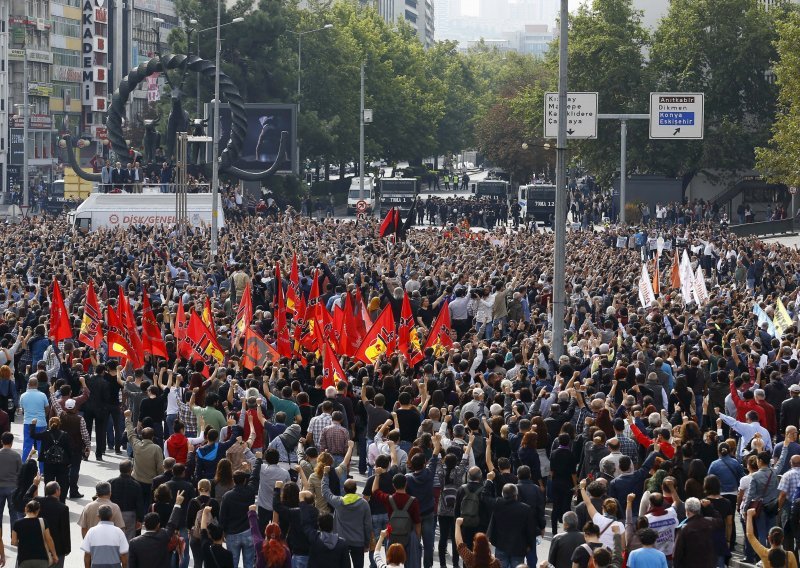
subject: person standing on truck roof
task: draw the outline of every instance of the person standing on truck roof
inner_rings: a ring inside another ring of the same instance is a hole
[[[106,160],[104,165],[101,170],[101,182],[100,191],[103,193],[108,193],[111,188],[112,178],[112,174],[113,168],[112,168],[110,160]]]
[[[112,172],[112,178],[113,190],[116,192],[120,192],[124,190],[127,178],[126,171],[122,169],[121,162],[117,161],[114,168]]]

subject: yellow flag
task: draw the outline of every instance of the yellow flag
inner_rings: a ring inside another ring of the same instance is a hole
[[[778,337],[782,337],[787,329],[793,325],[791,317],[783,304],[780,298],[777,298],[776,307],[773,321]]]

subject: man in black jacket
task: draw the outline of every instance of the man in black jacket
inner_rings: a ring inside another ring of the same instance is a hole
[[[87,385],[90,390],[89,398],[83,407],[83,411],[87,429],[91,437],[93,423],[95,425],[96,439],[96,460],[102,462],[106,447],[107,425],[109,414],[109,410],[115,401],[111,400],[109,385],[105,378],[106,371],[104,365],[100,364],[96,368],[96,373],[88,378]]]
[[[176,463],[173,468],[173,479],[166,483],[170,490],[173,496],[183,492],[184,498],[184,503],[181,509],[181,514],[178,522],[177,529],[186,542],[189,543],[189,538],[187,526],[188,509],[189,503],[196,495],[194,485],[186,480],[186,465],[182,463]],[[184,568],[188,566],[189,558],[189,548],[188,545],[185,549],[181,565]]]
[[[181,491],[176,497],[176,502],[169,519],[167,527],[161,529],[159,515],[155,513],[148,513],[144,518],[144,532],[130,541],[128,556],[128,568],[154,568],[158,566],[172,566],[172,553],[169,549],[169,543],[176,530],[184,497]]]
[[[486,501],[482,498],[483,494],[482,473],[481,469],[476,466],[474,466],[468,470],[467,479],[467,483],[461,486],[458,491],[456,499],[455,512],[455,518],[463,517],[462,508],[462,504],[465,496],[468,492],[473,494],[478,492],[479,508],[479,516],[477,525],[469,525],[469,520],[465,518],[465,522],[462,526],[462,534],[464,541],[468,547],[472,547],[474,535],[480,532],[486,533],[491,512]]]
[[[572,554],[578,547],[585,543],[585,539],[583,533],[578,527],[578,519],[576,513],[569,511],[563,515],[563,531],[555,536],[550,545],[548,561],[554,568],[572,568]]]
[[[780,417],[780,431],[785,431],[786,427],[792,425],[800,427],[800,385],[791,385],[789,391],[791,397],[783,402],[781,406]]]
[[[334,525],[334,520],[331,514],[326,513],[318,516],[317,527],[309,522],[310,516],[304,516],[303,528],[310,545],[310,550],[308,568],[351,568],[350,552],[346,542],[333,531]]]
[[[50,531],[59,560],[56,567],[63,568],[66,557],[71,551],[69,508],[60,500],[61,488],[58,482],[52,481],[45,484],[45,497],[36,497],[41,476],[37,475],[34,479],[24,498],[26,503],[33,499],[40,503],[39,517],[45,520]]]
[[[119,506],[125,525],[124,533],[129,542],[136,537],[136,531],[140,528],[143,521],[146,508],[140,484],[132,478],[133,463],[129,460],[125,460],[119,464],[119,477],[110,480],[112,494],[111,501]]]
[[[494,497],[494,472],[490,472],[487,481],[484,486],[484,499],[488,504],[492,514],[487,533],[490,542],[495,548],[495,555],[502,566],[517,566],[524,563],[529,547],[535,547],[536,530],[531,507],[518,500],[518,487],[513,484],[506,484],[502,489],[502,497]]]
[[[255,556],[248,516],[249,507],[254,503],[259,486],[259,481],[262,462],[262,453],[257,451],[256,462],[250,475],[243,471],[238,471],[233,475],[234,487],[223,496],[220,507],[219,523],[224,531],[227,545],[233,556],[234,565],[238,565],[241,551],[243,566],[253,566],[255,562]]]
[[[538,485],[531,480],[531,471],[529,466],[523,465],[518,468],[517,473],[518,481],[517,485],[519,500],[528,505],[531,509],[531,515],[534,526],[534,532],[537,537],[543,534],[546,527],[545,512],[545,499],[543,493]],[[526,556],[526,561],[528,566],[533,567],[537,566],[537,552],[535,544],[531,546]]]

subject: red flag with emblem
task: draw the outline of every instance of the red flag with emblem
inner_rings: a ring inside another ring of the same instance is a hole
[[[188,359],[191,358],[191,350],[185,341],[189,323],[186,317],[182,297],[180,297],[178,305],[173,332],[177,343],[177,351],[180,356]]]
[[[387,304],[370,329],[367,333],[365,338],[356,353],[355,358],[367,364],[374,364],[382,355],[391,353],[396,349],[397,339],[396,328],[393,313],[390,304]]]
[[[242,295],[234,322],[233,331],[233,342],[235,345],[239,338],[242,337],[252,321],[253,312],[251,286],[249,281],[248,281]]]
[[[453,345],[453,342],[450,334],[451,330],[451,324],[448,301],[445,301],[441,308],[439,313],[430,330],[424,349],[426,350],[430,347],[434,349],[435,356],[439,356],[445,350]]]
[[[393,208],[388,211],[386,216],[380,225],[379,236],[381,238],[392,235],[396,235],[399,225],[399,211],[395,208]]]
[[[128,359],[132,357],[132,348],[127,331],[123,325],[120,318],[114,308],[109,306],[107,310],[106,334],[106,338],[108,349],[108,355],[111,357],[120,357],[124,359]]]
[[[128,358],[136,368],[144,365],[143,356],[144,349],[142,339],[138,331],[135,317],[127,297],[124,292],[123,288],[120,286],[118,290],[118,312],[121,322],[127,333],[129,343],[132,348]]]
[[[195,360],[200,359],[204,361],[210,358],[220,362],[224,359],[224,354],[221,347],[218,342],[216,336],[204,323],[196,311],[192,310],[190,316],[185,338],[183,342],[188,346],[190,354],[190,359]]]
[[[677,247],[674,252],[674,256],[673,261],[671,268],[670,279],[670,284],[672,289],[679,290],[681,289],[681,285],[680,272],[679,261]]]
[[[323,381],[322,388],[324,389],[330,386],[335,386],[341,381],[347,382],[347,378],[340,364],[334,351],[328,342],[324,343],[323,372]]]
[[[337,350],[344,353],[343,345],[346,341],[345,332],[345,312],[340,306],[334,305],[332,320],[333,323],[332,330],[337,347]]]
[[[92,280],[90,280],[87,290],[79,336],[79,341],[95,349],[99,348],[102,342],[103,331],[102,327],[103,321],[102,314],[100,309]]]
[[[50,308],[50,320],[49,337],[56,342],[72,337],[72,329],[69,316],[58,281],[54,277]]]
[[[280,359],[279,353],[264,339],[256,332],[252,328],[248,327],[244,333],[244,347],[242,361],[243,367],[251,370],[257,367],[263,367],[265,363],[269,361],[276,362]]]
[[[357,322],[360,337],[363,339],[366,335],[367,330],[372,324],[369,314],[364,303],[360,288],[356,286],[356,306],[354,307],[354,311],[357,317]]]
[[[276,262],[275,269],[275,273],[276,289],[274,306],[275,316],[275,328],[277,343],[277,350],[280,355],[284,357],[291,357],[292,353],[292,349],[287,322],[286,306],[284,298],[284,294],[280,269],[280,265]]]
[[[318,347],[316,327],[316,307],[320,302],[319,293],[318,271],[315,269],[312,279],[312,284],[305,312],[305,329],[301,332],[300,342],[304,348],[310,351],[316,351]]]
[[[216,338],[216,332],[212,308],[210,298],[206,297],[205,301],[202,315],[202,319],[206,326],[214,335]]]
[[[409,298],[407,293],[405,293],[401,310],[401,315],[398,332],[399,346],[399,350],[406,358],[409,365],[414,366],[424,358],[420,345],[420,341],[414,323],[413,314]]]
[[[360,319],[360,312],[357,317],[355,309],[351,300],[351,294],[347,293],[345,297],[345,301],[343,313],[344,317],[344,325],[343,340],[339,350],[340,353],[349,357],[353,356],[360,345],[366,330],[362,331],[363,323]]]
[[[159,356],[165,358],[169,357],[163,337],[159,326],[150,304],[149,295],[145,292],[143,296],[142,329],[142,340],[145,351],[150,353],[154,356]]]
[[[289,285],[286,294],[286,302],[287,308],[291,311],[294,316],[298,316],[299,302],[302,296],[300,292],[299,279],[299,273],[297,257],[296,253],[293,253],[292,263],[290,271]]]

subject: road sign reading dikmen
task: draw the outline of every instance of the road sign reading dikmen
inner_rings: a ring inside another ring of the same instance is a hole
[[[704,133],[704,93],[650,93],[650,139],[703,139]]]
[[[567,97],[567,139],[597,139],[598,92],[568,92]],[[544,113],[544,138],[558,138],[558,127],[559,99],[558,93],[546,93]]]

